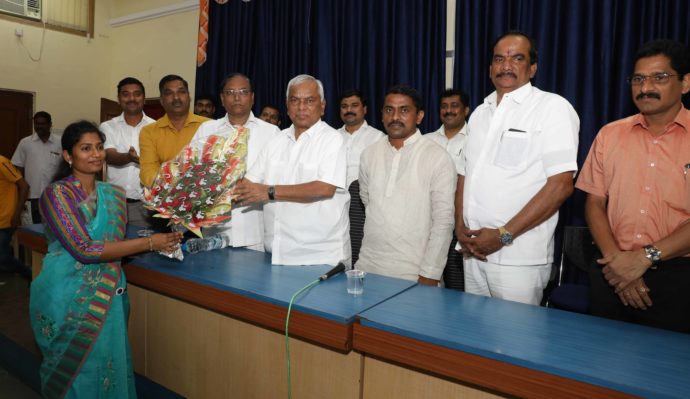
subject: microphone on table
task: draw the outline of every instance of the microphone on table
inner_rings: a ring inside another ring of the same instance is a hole
[[[345,271],[346,267],[341,261],[337,265],[327,272],[319,277],[319,281],[324,281],[332,277],[337,274]]]

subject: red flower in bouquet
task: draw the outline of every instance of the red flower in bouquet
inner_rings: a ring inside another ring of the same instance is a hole
[[[154,217],[169,218],[171,224],[182,225],[201,237],[200,228],[219,224],[231,217],[233,192],[236,182],[244,176],[246,169],[247,142],[249,133],[247,128],[242,127],[237,129],[228,137],[216,135],[209,136],[203,143],[193,143],[182,149],[175,159],[163,163],[159,172],[151,187],[144,189],[144,201],[147,208],[159,212]]]

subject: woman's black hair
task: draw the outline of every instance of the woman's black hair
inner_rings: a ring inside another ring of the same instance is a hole
[[[93,122],[82,120],[73,123],[67,126],[64,131],[61,140],[62,150],[71,154],[74,147],[80,140],[83,135],[87,133],[94,133],[98,134],[102,142],[105,143],[106,137]],[[71,167],[63,158],[53,179],[53,181],[57,181],[63,179],[72,173]],[[100,172],[98,177],[100,180]]]

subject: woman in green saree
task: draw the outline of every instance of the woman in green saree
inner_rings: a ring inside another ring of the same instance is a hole
[[[102,169],[105,156],[103,145],[105,137],[93,123],[83,121],[71,124],[65,129],[62,140],[64,164],[54,183],[46,188],[40,200],[40,210],[43,215],[48,243],[48,252],[44,259],[42,271],[31,285],[30,310],[32,327],[43,356],[40,372],[43,395],[48,398],[135,398],[136,394],[126,324],[129,308],[125,277],[119,264],[122,257],[146,251],[159,250],[172,250],[180,241],[181,233],[155,234],[149,237],[125,240],[126,216],[126,203],[123,189],[97,180],[97,175]]]

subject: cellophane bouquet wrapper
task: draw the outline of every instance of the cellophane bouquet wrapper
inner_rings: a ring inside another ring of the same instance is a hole
[[[169,224],[183,226],[202,238],[201,228],[220,224],[231,218],[233,193],[236,182],[245,176],[246,168],[247,142],[249,133],[247,128],[237,128],[230,136],[212,135],[202,141],[194,141],[182,149],[175,159],[162,163],[160,170],[151,187],[144,189],[144,199],[145,207],[157,212],[156,217],[171,219]]]

